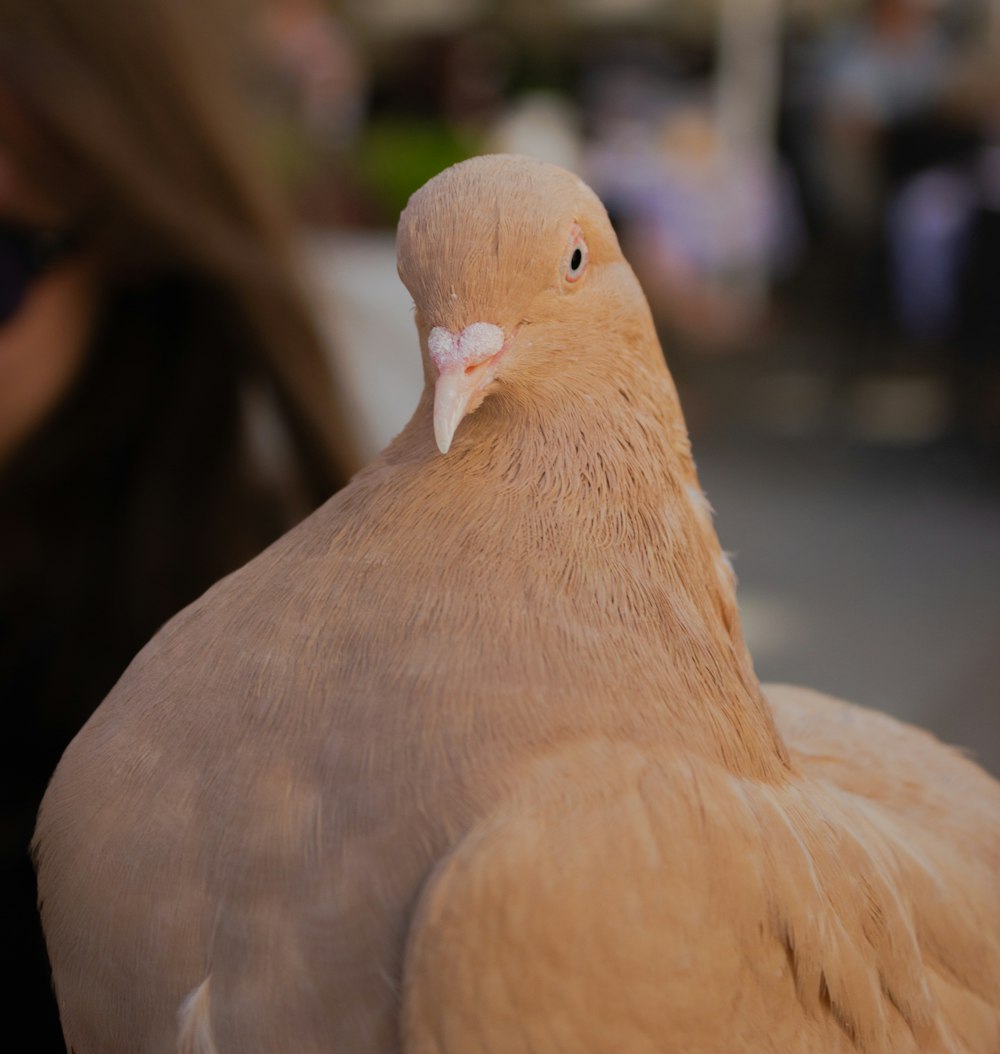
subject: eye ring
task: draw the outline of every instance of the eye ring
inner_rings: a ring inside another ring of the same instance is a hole
[[[563,260],[563,279],[566,283],[573,284],[580,280],[587,268],[589,260],[589,250],[581,228],[578,224],[573,224]]]

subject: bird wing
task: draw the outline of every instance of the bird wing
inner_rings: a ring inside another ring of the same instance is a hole
[[[952,837],[967,834],[975,856],[987,853],[996,867],[1000,863],[1000,786],[958,749],[944,745],[930,733],[880,712],[836,699],[815,690],[791,685],[769,684],[764,689],[784,740],[796,752],[798,765],[813,776],[874,801],[901,818],[907,818],[923,826],[948,814]]]
[[[219,1050],[311,1052],[391,1048],[370,1038],[394,1032],[395,996],[380,974],[396,962],[405,920],[402,903],[429,865],[420,824],[396,819],[364,782],[363,773],[376,782],[393,751],[370,717],[371,738],[351,736],[348,709],[368,702],[342,692],[338,681],[313,682],[336,666],[322,652],[336,652],[341,638],[319,635],[303,581],[334,609],[338,598],[316,574],[289,575],[280,554],[292,544],[286,540],[178,615],[150,642],[65,754],[44,801],[35,844],[47,937],[66,1040],[80,1054],[160,1050],[207,1051],[210,1037]],[[363,1028],[370,1046],[341,1038]],[[331,697],[326,708],[309,703]]]
[[[934,995],[964,1050],[1000,1050],[1000,785],[959,750],[942,744],[932,734],[880,712],[838,700],[813,690],[787,685],[768,685],[765,691],[798,770],[841,798],[876,827],[887,841],[900,848],[901,876],[918,925],[922,955]]]
[[[534,764],[501,809],[473,830],[433,874],[423,891],[411,930],[404,976],[403,1035],[406,1054],[475,1054],[582,1049],[640,1052],[877,1052],[996,1051],[996,1015],[979,995],[968,994],[970,1021],[955,1027],[939,1013],[940,987],[925,961],[913,861],[885,823],[874,821],[838,790],[809,779],[793,779],[782,787],[753,782],[695,758],[658,758],[635,746],[593,742]],[[981,960],[996,946],[966,940],[965,951]]]

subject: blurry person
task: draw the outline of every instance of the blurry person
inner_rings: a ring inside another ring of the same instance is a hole
[[[240,102],[235,21],[222,23],[211,5],[161,0],[5,0],[0,7],[0,693],[4,719],[3,870],[9,1003],[28,1024],[32,1050],[63,1050],[38,923],[28,848],[38,801],[63,749],[137,652],[163,622],[221,577],[246,561],[335,491],[356,465],[346,420],[295,274],[295,250],[278,193],[262,172]]]
[[[952,73],[953,56],[936,11],[917,0],[874,0],[860,17],[835,31],[824,43],[815,59],[818,66],[819,110],[814,127],[819,134],[814,175],[823,182],[822,190],[836,221],[864,234],[877,223],[885,204],[885,192],[919,164],[920,139],[924,137]]]
[[[294,194],[297,212],[313,226],[356,226],[364,223],[370,210],[366,187],[355,169],[357,145],[365,122],[369,79],[366,56],[347,21],[325,0],[259,0],[262,7],[258,30],[261,80],[260,109],[269,116],[265,126],[273,151]]]
[[[363,116],[367,76],[360,50],[349,33],[346,25],[323,0],[267,0],[261,24],[264,46],[270,53],[312,139],[324,145],[337,146],[353,143]]]
[[[707,92],[686,94],[678,87],[676,98],[647,120],[624,122],[602,139],[593,138],[585,158],[587,177],[611,206],[632,261],[649,294],[654,316],[672,335],[699,352],[740,350],[766,322],[769,287],[790,268],[802,246],[798,199],[789,174],[771,157],[726,143]]]

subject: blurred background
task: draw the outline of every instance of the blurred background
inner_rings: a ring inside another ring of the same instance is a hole
[[[1000,111],[1000,0],[579,0],[548,3],[477,0],[268,0],[261,30],[266,138],[304,229],[316,300],[351,399],[356,433],[370,456],[406,422],[422,384],[407,295],[395,276],[393,226],[409,194],[442,167],[474,153],[516,150],[575,169],[601,194],[652,305],[689,420],[703,485],[714,505],[723,546],[733,552],[747,637],[763,679],[800,681],[922,724],[971,751],[1000,775]]]

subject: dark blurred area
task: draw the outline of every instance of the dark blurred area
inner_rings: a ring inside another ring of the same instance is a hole
[[[394,227],[409,194],[445,166],[479,152],[526,152],[576,170],[603,198],[650,301],[678,385],[723,545],[734,552],[745,629],[762,678],[801,682],[923,725],[1000,769],[1000,0],[560,0],[223,0],[191,6],[160,0],[6,0],[0,9],[0,690],[15,730],[8,743],[4,860],[16,932],[9,945],[40,1050],[60,1048],[34,919],[25,850],[39,796],[60,752],[141,646],[169,616],[316,506],[402,427],[423,383],[408,298],[395,274]]]

